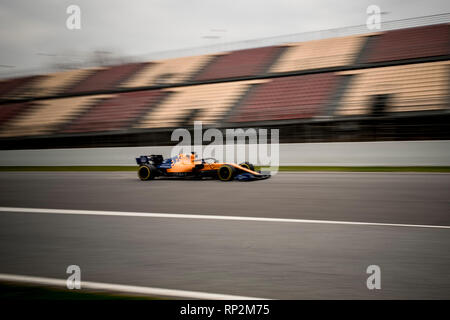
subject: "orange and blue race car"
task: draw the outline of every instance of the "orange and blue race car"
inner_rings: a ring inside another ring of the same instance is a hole
[[[234,180],[245,181],[260,180],[269,178],[271,174],[265,174],[255,170],[254,166],[248,162],[244,162],[239,165],[231,163],[219,163],[215,158],[196,159],[195,153],[188,155],[181,153],[172,158],[164,159],[162,155],[144,155],[135,159],[139,166],[138,171],[138,176],[142,181],[152,180],[158,177],[198,178],[196,179],[209,178],[218,179],[222,181],[229,181]]]

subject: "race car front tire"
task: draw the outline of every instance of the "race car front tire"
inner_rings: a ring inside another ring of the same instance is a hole
[[[255,171],[254,165],[248,162],[243,162],[245,163],[241,163],[240,166],[244,168],[248,169],[252,171]]]
[[[229,181],[233,179],[236,173],[236,169],[232,166],[228,165],[222,165],[217,171],[218,178],[222,181]]]
[[[143,181],[152,180],[157,174],[157,168],[151,165],[141,165],[138,169],[138,177]]]

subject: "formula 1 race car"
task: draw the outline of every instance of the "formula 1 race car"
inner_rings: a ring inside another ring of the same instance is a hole
[[[217,178],[223,181],[237,180],[242,181],[260,180],[269,178],[271,174],[264,174],[259,171],[255,171],[254,166],[247,162],[242,163],[238,165],[230,163],[219,163],[215,158],[197,159],[194,152],[190,156],[181,153],[173,158],[164,159],[162,155],[150,155],[137,157],[136,161],[139,166],[138,171],[138,177],[144,181],[153,179],[157,177],[172,177],[195,178],[201,179],[205,177],[210,178]]]

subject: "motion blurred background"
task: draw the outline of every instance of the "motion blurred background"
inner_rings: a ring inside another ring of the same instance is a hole
[[[198,297],[197,291],[208,300],[212,293],[280,299],[448,299],[450,295],[450,201],[447,193],[450,187],[450,1],[260,1],[175,0],[129,1],[0,1],[0,282],[29,276],[67,279],[66,267],[75,264],[81,267],[83,280],[144,287],[154,294],[154,287],[181,290],[171,297]],[[144,182],[137,179],[135,157],[144,154],[161,154],[167,157],[176,141],[170,141],[174,128],[193,129],[194,121],[201,121],[204,129],[251,128],[279,129],[280,166],[286,170],[266,180],[246,183],[209,180],[185,181],[165,179]],[[383,290],[369,290],[366,283],[368,265],[381,266]],[[80,28],[72,28],[76,11],[65,11],[73,5],[78,5]],[[387,172],[329,172],[338,171],[389,171]],[[77,172],[104,170],[109,172]]]
[[[103,9],[86,2],[80,2],[81,29],[69,30],[65,24],[70,14],[65,13],[66,5],[45,1],[31,5],[20,2],[2,2],[2,35],[0,97],[0,140],[2,149],[171,145],[170,135],[174,127],[191,127],[194,121],[202,121],[205,127],[228,128],[239,127],[280,128],[280,143],[449,139],[450,14],[444,12],[449,3],[436,1],[428,7],[416,1],[404,6],[397,3],[380,2],[380,29],[368,30],[366,5],[361,2],[355,7],[346,5],[342,8],[330,2],[322,3],[329,13],[319,14],[318,8],[285,1],[274,3],[247,2],[236,7],[215,1],[204,4],[200,1],[184,3],[178,9],[158,1],[133,4],[126,10],[123,3],[111,2]],[[315,11],[314,20],[306,16]],[[143,50],[150,50],[148,54],[136,53]],[[419,14],[425,12],[435,13],[425,16]],[[232,41],[243,38],[249,41]],[[391,20],[397,16],[405,19]],[[283,32],[288,35],[274,36]]]

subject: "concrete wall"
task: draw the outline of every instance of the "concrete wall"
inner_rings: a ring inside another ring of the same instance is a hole
[[[450,166],[450,140],[441,140],[441,141],[367,142],[325,143],[281,144],[279,148],[280,152],[280,165],[351,166]],[[48,166],[71,165],[135,165],[135,157],[144,154],[162,154],[169,157],[172,147],[124,147],[119,148],[95,148],[73,149],[23,150],[0,150],[0,166]]]

